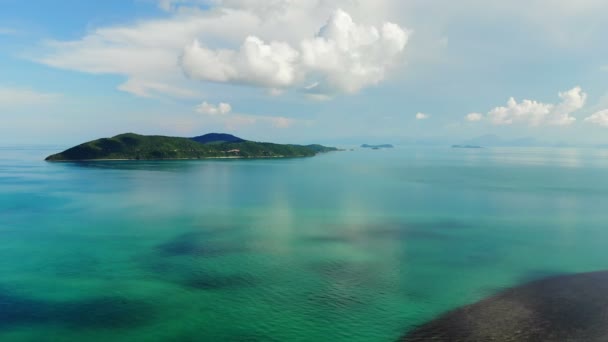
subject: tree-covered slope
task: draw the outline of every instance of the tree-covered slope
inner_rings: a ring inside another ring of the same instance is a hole
[[[191,138],[191,140],[201,143],[205,144],[214,143],[230,143],[245,142],[246,140],[240,138],[230,134],[220,133],[211,133]]]
[[[100,160],[148,160],[222,158],[228,157],[243,158],[301,157],[312,156],[320,152],[336,151],[336,148],[330,148],[319,145],[302,146],[296,145],[286,145],[246,141],[239,138],[242,142],[224,142],[220,141],[207,143],[200,143],[189,138],[158,136],[144,136],[131,133],[127,133],[110,138],[104,138],[88,142],[71,148],[60,153],[49,156],[46,160],[53,161]]]

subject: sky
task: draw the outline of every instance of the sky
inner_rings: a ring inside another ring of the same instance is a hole
[[[570,145],[608,144],[608,5],[606,0],[514,0],[508,1],[458,0],[116,0],[94,1],[66,0],[0,0],[0,145],[31,144],[73,144],[127,132],[181,136],[195,136],[210,132],[227,132],[252,140],[301,143],[418,143],[439,144],[458,143],[477,136],[494,134],[509,140],[528,136],[540,141]]]

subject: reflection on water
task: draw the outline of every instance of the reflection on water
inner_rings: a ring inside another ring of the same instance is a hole
[[[75,162],[55,162],[69,168],[87,168],[105,170],[131,170],[177,172],[184,171],[196,165],[194,161],[79,161]]]
[[[40,340],[40,336],[59,336],[63,341],[152,340],[285,340],[380,341],[393,340],[448,311],[526,282],[550,275],[608,269],[608,257],[605,252],[608,186],[604,180],[608,165],[600,150],[508,149],[461,150],[396,148],[390,151],[361,151],[329,154],[307,159],[273,160],[48,163],[41,161],[49,151],[13,151],[0,156],[0,341]]]

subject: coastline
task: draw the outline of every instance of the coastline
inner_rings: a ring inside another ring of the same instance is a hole
[[[212,157],[190,158],[173,158],[151,159],[129,159],[125,158],[107,159],[88,159],[66,160],[44,160],[47,162],[99,162],[122,161],[159,161],[200,160],[211,160],[234,159],[280,159],[301,158],[312,157],[314,156],[301,155],[296,156],[264,156],[244,157],[240,156],[218,157]]]

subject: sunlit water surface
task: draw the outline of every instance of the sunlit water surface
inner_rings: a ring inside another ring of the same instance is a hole
[[[608,269],[608,204],[608,151],[597,149],[498,149],[398,148],[393,150],[338,152],[305,159],[263,160],[64,163],[46,163],[41,159],[57,150],[28,147],[0,147],[0,341],[389,341],[453,308],[476,301],[503,289],[551,275]]]

